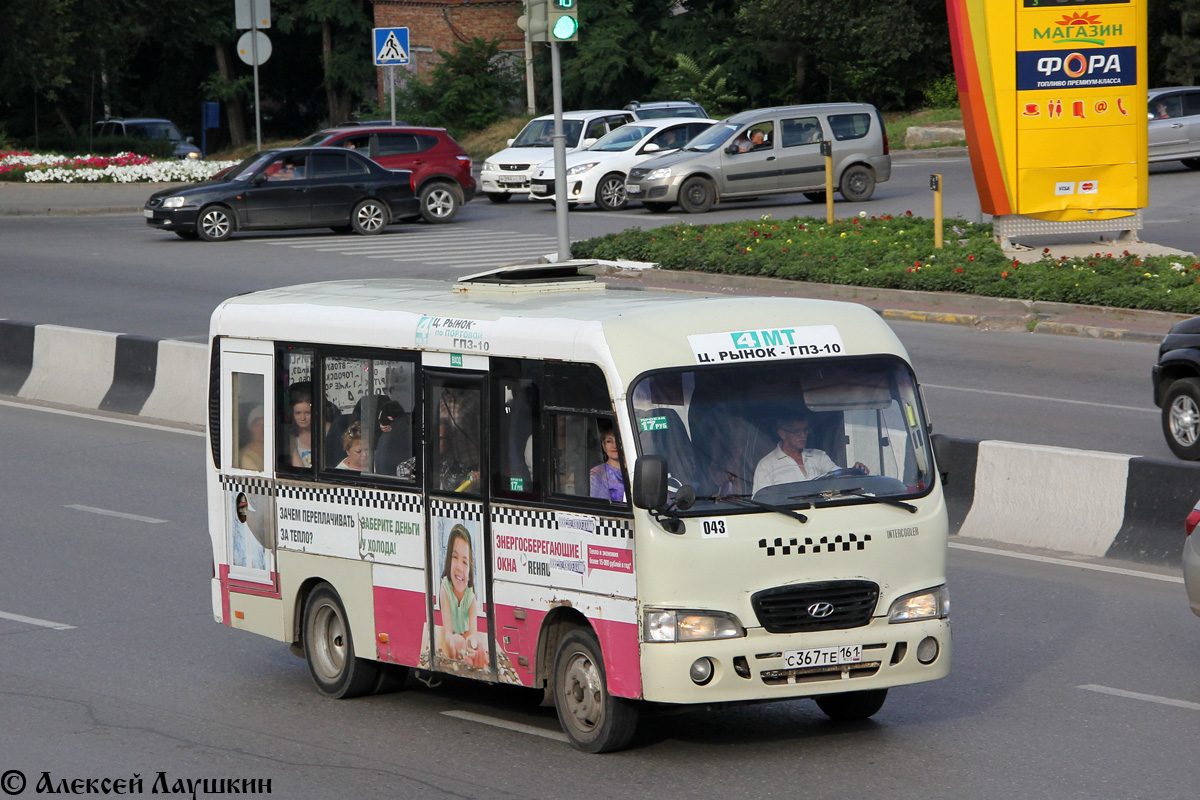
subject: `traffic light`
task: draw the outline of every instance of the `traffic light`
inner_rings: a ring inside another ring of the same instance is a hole
[[[517,23],[521,29],[527,31],[531,42],[550,42],[549,33],[550,28],[549,11],[550,0],[525,0],[525,13],[518,18]],[[575,0],[554,0],[554,2],[575,2]]]
[[[579,20],[578,15],[578,0],[549,0],[548,24],[550,36],[550,41],[578,41]]]

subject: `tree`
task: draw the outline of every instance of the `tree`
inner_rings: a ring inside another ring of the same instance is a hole
[[[364,94],[364,87],[375,79],[373,62],[365,56],[373,25],[373,10],[368,0],[286,0],[279,4],[279,29],[286,33],[298,29],[319,33],[323,80],[330,125],[337,125],[349,120],[351,111]]]
[[[660,92],[672,99],[688,97],[701,104],[711,117],[720,119],[744,108],[745,98],[734,93],[728,88],[728,76],[723,65],[719,64],[705,70],[693,59],[681,53],[676,55],[677,67],[673,72],[665,76],[660,83]]]
[[[1168,6],[1176,16],[1178,27],[1162,34],[1161,38],[1163,58],[1163,68],[1166,83],[1185,86],[1194,86],[1200,64],[1200,0],[1173,0]]]

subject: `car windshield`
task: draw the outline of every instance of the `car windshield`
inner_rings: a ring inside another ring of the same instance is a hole
[[[129,136],[148,139],[155,139],[182,140],[182,135],[175,125],[169,122],[146,122],[126,125]]]
[[[690,141],[685,149],[693,151],[708,152],[713,150],[726,142],[740,126],[729,123],[716,123]]]
[[[703,118],[706,116],[702,109],[694,106],[680,106],[676,107],[652,108],[638,108],[636,112],[639,118],[644,120],[651,119],[658,119],[682,117],[695,118]]]
[[[276,155],[276,152],[261,152],[247,158],[221,176],[223,180],[248,181],[257,171],[260,167]]]
[[[670,487],[692,486],[699,498],[687,515],[742,510],[763,510],[761,503],[778,508],[800,509],[832,503],[885,502],[926,493],[932,484],[931,460],[922,411],[911,370],[903,360],[893,356],[809,359],[786,354],[829,346],[835,353],[841,345],[796,344],[797,328],[742,333],[733,350],[696,356],[721,361],[747,353],[772,360],[707,366],[653,373],[636,380],[630,393],[640,453],[666,458]],[[703,347],[703,337],[692,337],[694,347]]]
[[[588,151],[594,151],[617,152],[629,150],[635,146],[645,137],[655,131],[654,126],[642,126],[634,124],[627,124],[605,135],[588,148]]]
[[[330,134],[320,132],[298,142],[292,146],[299,147],[310,147],[319,146],[327,140],[331,138]]]
[[[535,119],[525,127],[512,143],[511,147],[553,147],[554,119]],[[567,147],[574,147],[582,130],[583,122],[579,120],[564,120],[563,125]]]

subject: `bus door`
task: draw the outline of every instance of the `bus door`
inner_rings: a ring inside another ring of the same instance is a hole
[[[268,343],[222,341],[219,435],[221,496],[225,529],[224,558],[218,559],[224,624],[280,639],[284,638],[282,605],[276,563],[276,533],[274,495],[272,490],[273,460],[267,443],[274,441],[274,419],[272,397],[273,358]],[[262,352],[241,352],[258,349]]]
[[[425,370],[426,468],[425,473],[429,571],[429,668],[489,681],[494,679],[494,640],[489,586],[491,566],[488,529],[485,417],[486,383],[484,373]]]

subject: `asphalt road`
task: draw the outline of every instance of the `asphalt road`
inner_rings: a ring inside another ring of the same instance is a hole
[[[556,739],[557,719],[528,692],[453,681],[433,690],[414,682],[399,694],[338,703],[316,695],[303,664],[284,645],[217,625],[211,619],[201,437],[191,434],[0,404],[0,504],[5,510],[5,557],[0,560],[0,772],[22,771],[30,798],[43,771],[58,780],[142,777],[146,795],[157,777],[270,779],[272,796],[284,798],[663,798],[866,797],[1024,800],[1090,798],[1191,799],[1200,780],[1193,742],[1200,719],[1200,621],[1191,615],[1174,574],[1115,574],[954,546],[950,561],[955,644],[953,671],[945,681],[895,690],[873,722],[832,724],[808,701],[649,716],[631,750],[608,756],[584,756]]]
[[[378,237],[339,236],[327,231],[246,235],[219,245],[184,241],[148,228],[138,215],[66,217],[0,217],[0,317],[203,342],[212,308],[228,296],[274,286],[337,278],[394,276],[447,279],[509,261],[532,258],[555,250],[554,211],[549,205],[517,200],[501,206],[480,198],[465,206],[455,224],[397,226]],[[944,325],[898,323],[894,325],[916,363],[937,431],[970,438],[990,438],[1170,458],[1150,396],[1149,371],[1156,355],[1153,345],[968,330]],[[931,213],[928,174],[943,173],[947,212],[974,220],[979,214],[967,159],[896,159],[892,181],[880,185],[873,201],[862,204],[838,203],[837,213]],[[1146,239],[1200,251],[1200,227],[1193,219],[1200,207],[1200,176],[1175,164],[1154,167]],[[822,208],[794,195],[727,204],[704,216],[656,215],[634,208],[613,214],[585,208],[570,213],[573,239],[680,220],[714,222],[772,214],[777,218],[821,212]]]

